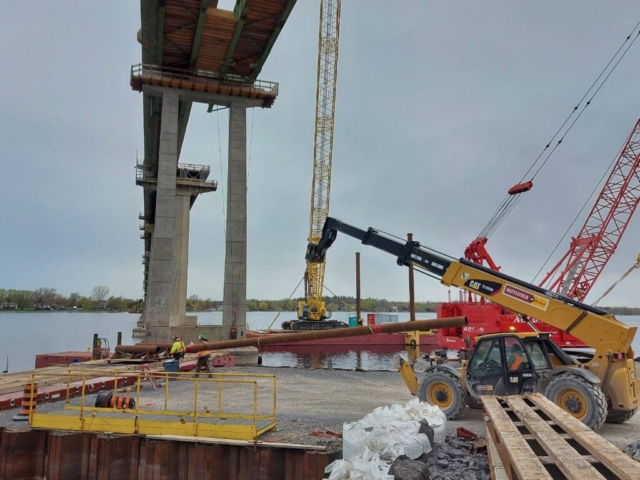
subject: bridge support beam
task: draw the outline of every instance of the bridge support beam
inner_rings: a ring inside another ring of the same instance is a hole
[[[246,106],[241,103],[231,102],[229,109],[229,136],[227,194],[227,208],[225,249],[225,259],[223,305],[223,326],[230,336],[244,337],[246,327],[247,229],[247,166],[246,143]]]
[[[187,285],[188,273],[188,261],[190,218],[191,195],[180,194],[180,189],[179,189],[175,204],[176,220],[174,234],[174,251],[173,276],[172,280],[173,286],[172,292],[171,313],[169,321],[170,326],[179,326],[192,324],[196,324],[197,317],[186,317],[186,310]]]
[[[155,224],[151,244],[151,251],[146,310],[146,318],[150,332],[158,327],[163,328],[169,327],[171,313],[175,310],[174,283],[174,251],[176,223],[176,171],[178,159],[178,119],[179,97],[174,93],[167,93],[163,95],[157,175],[157,184],[155,208]]]

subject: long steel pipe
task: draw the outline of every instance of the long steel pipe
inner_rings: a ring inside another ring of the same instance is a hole
[[[117,345],[115,348],[116,352],[129,353],[152,353],[156,354],[165,349],[159,345],[151,344],[146,344],[142,345]],[[171,346],[169,344],[169,349]]]
[[[339,328],[328,330],[305,331],[298,333],[276,334],[269,334],[259,337],[196,344],[187,346],[187,352],[192,353],[204,350],[217,350],[250,346],[258,346],[330,338],[337,338],[403,332],[414,331],[421,331],[444,328],[464,327],[467,323],[467,317],[453,317],[451,318],[422,320],[347,328]],[[139,344],[132,346],[118,346],[118,351],[125,353],[138,353],[154,347],[163,350],[171,348],[171,344]]]

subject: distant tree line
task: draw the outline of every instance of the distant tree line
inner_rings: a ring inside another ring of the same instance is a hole
[[[276,300],[260,299],[247,299],[247,311],[296,311],[298,302],[305,299],[301,297]],[[392,301],[384,299],[368,298],[362,298],[361,303],[362,312],[409,312],[409,301]],[[356,298],[349,296],[327,296],[323,298],[328,311],[356,311]],[[223,303],[221,300],[203,299],[196,295],[192,295],[187,300],[187,311],[191,312],[216,310],[221,308]],[[640,308],[630,307],[603,307],[603,309],[615,315],[640,315]],[[440,302],[431,301],[416,302],[416,312],[422,313],[427,312],[435,312]]]
[[[139,300],[110,295],[110,289],[105,286],[95,286],[88,296],[77,293],[72,293],[68,296],[58,293],[56,289],[51,287],[43,287],[33,290],[0,289],[0,310],[67,310],[100,311],[127,311],[144,307]]]
[[[75,293],[65,296],[57,292],[55,288],[44,287],[33,290],[0,289],[0,310],[56,310],[79,309],[86,311],[119,311],[142,310],[144,306],[142,299],[134,299],[110,295],[110,289],[105,286],[95,286],[88,296]],[[305,300],[301,297],[277,300],[255,299],[247,299],[247,311],[295,311],[299,301]],[[362,312],[409,312],[409,301],[392,301],[384,299],[368,298],[362,298],[361,303]],[[186,311],[191,312],[216,310],[221,308],[223,302],[209,298],[203,299],[196,295],[191,295],[186,301]],[[356,298],[349,296],[327,296],[323,298],[328,311],[356,311]],[[632,307],[601,307],[605,310],[615,315],[640,315],[640,308]],[[439,302],[432,301],[416,302],[416,312],[435,312]]]
[[[409,311],[409,301],[392,301],[384,299],[368,298],[363,298],[361,301],[361,310],[367,312],[402,312]],[[287,301],[286,299],[276,300],[265,300],[251,299],[247,300],[247,310],[274,311],[278,311],[282,309],[285,311],[295,311],[299,301],[305,300],[301,296]],[[333,311],[355,311],[356,307],[356,301],[355,297],[347,296],[327,296],[322,298],[328,310]],[[437,306],[439,302],[416,302],[416,312],[435,312]]]

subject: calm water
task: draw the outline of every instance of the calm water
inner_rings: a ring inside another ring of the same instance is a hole
[[[131,332],[137,321],[138,315],[122,313],[33,312],[21,313],[2,312],[0,316],[0,371],[4,370],[7,355],[9,355],[9,371],[14,371],[34,368],[36,354],[84,350],[91,346],[94,332],[109,340],[112,350],[116,342],[117,332],[123,332],[123,343],[134,343],[138,340],[131,339]],[[307,368],[324,368],[330,361],[334,368],[373,370],[393,370],[392,357],[399,351],[397,347],[376,346],[365,349],[360,348],[337,349],[333,347],[285,347],[270,346],[264,348],[262,354],[264,366],[299,366]],[[251,329],[266,329],[277,314],[273,312],[248,312],[246,319]],[[199,312],[198,317],[200,324],[222,324],[222,312]],[[618,318],[628,325],[640,326],[640,316],[628,316]],[[285,312],[277,319],[272,328],[279,328],[282,321],[293,319],[293,312]],[[347,322],[349,312],[336,312],[333,318]],[[633,341],[633,350],[640,355],[640,334]],[[409,312],[398,312],[399,321],[409,321]],[[418,319],[434,318],[435,314],[417,314]]]

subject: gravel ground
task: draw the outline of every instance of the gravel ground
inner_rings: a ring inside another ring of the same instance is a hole
[[[308,435],[316,429],[323,428],[341,432],[343,423],[359,420],[377,407],[394,403],[405,403],[413,398],[396,372],[364,372],[312,369],[261,367],[237,367],[223,370],[227,372],[257,374],[274,374],[277,378],[277,427],[260,438],[286,443],[329,445],[331,450],[339,449],[341,441]],[[640,438],[640,414],[621,425],[607,424],[597,432],[620,448]],[[247,412],[252,412],[253,389],[242,386],[225,386],[223,397],[223,410],[241,409]],[[188,411],[193,409],[193,384],[189,382],[171,381],[170,388],[171,408]],[[451,430],[461,426],[484,436],[482,411],[466,408],[456,421],[447,422]],[[163,408],[163,390],[155,391],[148,383],[141,392],[141,405],[145,408]],[[202,384],[199,388],[199,411],[206,404],[211,411],[217,407],[217,388],[212,384],[206,386]],[[259,389],[259,412],[268,413],[272,406],[272,392],[269,381],[261,381]],[[25,428],[26,423],[11,421],[18,409],[0,411],[0,425]],[[62,402],[38,404],[38,412],[50,412],[64,408]],[[87,396],[87,404],[94,405],[95,395]],[[75,398],[71,403],[79,405],[80,398]],[[127,394],[135,397],[135,392]]]

